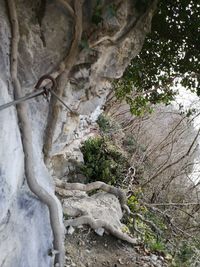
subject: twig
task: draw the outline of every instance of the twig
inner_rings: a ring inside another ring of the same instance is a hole
[[[150,226],[154,231],[160,235],[161,235],[161,231],[153,222],[146,219],[140,214],[138,213],[131,212],[128,206],[126,208],[127,215],[133,217],[134,220],[136,217],[137,217],[146,224]]]
[[[170,164],[166,166],[151,177],[150,178],[150,179],[145,182],[142,186],[143,187],[144,187],[151,182],[158,176],[171,167],[177,164],[182,160],[187,157],[190,153],[200,133],[200,127],[198,131],[197,132],[197,133],[190,146],[186,153],[178,159]]]

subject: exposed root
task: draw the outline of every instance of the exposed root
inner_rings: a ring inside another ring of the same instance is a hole
[[[55,190],[57,194],[63,198],[76,197],[78,197],[87,196],[85,192],[82,191],[82,192],[78,190],[67,190],[63,188],[56,187]]]
[[[161,230],[151,221],[144,218],[141,214],[137,213],[130,213],[131,216],[136,217],[138,218],[151,228],[159,235],[161,235]]]
[[[109,42],[111,46],[116,45],[122,42],[135,27],[140,27],[140,25],[144,25],[144,22],[147,18],[150,11],[154,11],[156,9],[157,1],[158,0],[152,0],[152,1],[149,6],[143,14],[138,16],[137,18],[133,17],[133,19],[128,23],[118,32],[115,35],[111,36],[104,36],[102,37],[98,40],[89,44],[90,48],[94,48],[95,47],[103,42]]]
[[[116,196],[119,200],[122,208],[126,210],[127,210],[126,201],[126,195],[124,191],[122,189],[114,187],[115,186],[108,185],[103,182],[99,181],[90,183],[89,184],[75,183],[66,183],[58,179],[55,179],[55,183],[57,187],[63,188],[67,190],[77,190],[87,192],[94,190],[100,189],[108,193],[110,193]]]
[[[136,217],[140,219],[142,221],[147,225],[151,227],[156,233],[160,235],[161,234],[161,230],[151,221],[144,218],[141,214],[137,213],[135,213],[131,212],[128,206],[126,204],[126,209],[125,209],[127,213],[127,215],[131,216],[135,220]]]
[[[25,172],[28,186],[33,193],[44,203],[48,206],[50,217],[50,222],[53,234],[53,238],[54,250],[57,250],[59,252],[55,258],[55,264],[59,264],[59,267],[64,267],[64,244],[62,226],[62,222],[60,221],[58,208],[55,196],[49,193],[42,187],[38,184],[37,179],[35,176],[34,169],[33,149],[32,144],[32,133],[30,121],[28,115],[28,110],[26,102],[21,102],[17,107],[17,113],[20,125],[22,140],[23,148],[25,156]],[[15,2],[14,0],[7,0],[12,31],[11,54],[11,77],[14,89],[15,97],[18,98],[22,96],[21,90],[21,86],[19,80],[17,76],[18,68],[18,45],[20,36],[19,35],[19,28]]]
[[[94,230],[98,229],[99,228],[103,228],[112,235],[120,239],[132,244],[138,244],[138,240],[134,238],[131,238],[131,237],[115,228],[106,222],[102,220],[98,219],[94,220],[96,219],[90,218],[92,217],[88,215],[84,215],[77,218],[68,220],[65,221],[65,226],[71,226],[88,225]]]
[[[132,217],[135,223],[135,219],[138,218],[155,231],[159,235],[161,234],[161,230],[151,221],[146,219],[140,214],[131,212],[129,208],[126,204],[126,196],[123,190],[114,187],[106,184],[100,181],[94,182],[89,184],[73,183],[66,183],[58,179],[55,179],[55,182],[58,194],[60,194],[65,197],[71,197],[73,196],[80,197],[79,191],[89,192],[90,191],[100,189],[108,193],[114,194],[119,200],[122,208],[126,211],[127,215]],[[109,233],[121,239],[133,244],[132,238],[118,230],[104,221],[102,220],[96,220],[92,218],[88,214],[84,214],[84,215],[77,218],[65,221],[65,226],[77,226],[82,224],[86,224],[90,225],[92,229],[96,229],[102,227],[106,229]],[[142,232],[139,231],[134,222],[134,230],[142,236]],[[78,213],[80,216],[80,211]],[[135,239],[134,240],[136,243]]]
[[[90,49],[91,48],[94,48],[95,47],[103,42],[109,41],[108,42],[113,45],[115,41],[115,38],[110,36],[104,36],[100,38],[100,39],[93,42],[89,44]]]
[[[136,19],[134,17],[117,35],[114,41],[115,45],[121,43],[127,36],[136,26],[138,28],[142,26],[143,28],[146,23],[147,19],[148,18],[150,13],[155,11],[157,4],[158,0],[152,0],[146,10],[143,14],[138,16]]]
[[[52,74],[52,77],[56,78],[58,76],[57,86],[56,91],[56,93],[61,99],[68,80],[68,76],[70,71],[74,64],[75,63],[78,52],[78,46],[80,42],[82,33],[82,6],[84,1],[82,0],[75,0],[74,5],[74,15],[75,19],[74,36],[71,46],[71,47],[68,54],[64,60],[60,65],[59,70],[55,73]],[[45,135],[43,153],[44,151],[44,156],[45,162],[47,159],[52,145],[53,137],[56,125],[60,111],[60,105],[57,101],[57,100],[53,95],[51,98],[49,111]]]
[[[74,15],[74,11],[70,5],[66,0],[57,0],[58,2],[59,3],[67,10],[72,17],[76,16]]]
[[[63,182],[58,179],[54,179],[57,187],[58,193],[65,194],[65,196],[69,196],[73,194],[72,192],[75,191],[81,191],[88,192],[94,190],[100,189],[108,193],[110,193],[116,196],[119,200],[122,207],[123,208],[127,210],[126,201],[126,196],[124,192],[120,189],[116,188],[113,186],[111,186],[99,181],[87,184],[75,183],[67,183]],[[122,232],[105,221],[103,220],[98,219],[94,219],[89,215],[82,212],[82,216],[79,217],[74,219],[66,220],[65,222],[65,226],[77,226],[85,224],[90,225],[91,228],[95,230],[99,228],[103,228],[112,235],[120,239],[130,243],[133,244],[137,244],[138,240],[133,238]],[[79,211],[78,209],[77,214],[81,214],[80,209]]]

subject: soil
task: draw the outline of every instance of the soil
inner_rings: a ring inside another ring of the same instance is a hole
[[[66,267],[126,267],[164,267],[171,266],[167,262],[163,256],[154,254],[145,249],[141,246],[134,246],[122,241],[117,239],[110,235],[105,234],[102,236],[98,236],[94,231],[87,227],[82,227],[76,230],[71,234],[66,234]]]

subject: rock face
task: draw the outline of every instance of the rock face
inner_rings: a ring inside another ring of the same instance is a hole
[[[121,231],[122,225],[120,221],[122,218],[122,213],[120,204],[118,200],[114,195],[106,193],[96,193],[98,194],[94,194],[92,197],[86,196],[81,198],[77,197],[68,198],[68,199],[64,201],[63,208],[64,213],[65,213],[69,216],[75,217],[81,211],[83,214],[88,215],[93,219],[98,220],[102,220]]]
[[[153,12],[151,8],[146,16],[128,32],[127,37],[115,45],[108,42],[102,42],[91,49],[83,46],[80,50],[75,65],[71,71],[69,79],[66,83],[63,99],[72,110],[76,110],[79,115],[71,116],[69,112],[63,109],[59,116],[54,134],[53,142],[50,154],[50,163],[47,169],[44,163],[42,150],[49,103],[41,96],[28,102],[28,113],[32,128],[32,133],[34,153],[34,170],[38,181],[50,194],[54,195],[52,175],[57,177],[66,176],[68,172],[69,159],[82,160],[79,146],[82,140],[92,134],[94,129],[93,124],[100,113],[110,88],[109,79],[120,77],[131,58],[138,54],[141,48],[146,34],[149,28],[144,25],[149,25]],[[28,188],[24,171],[24,155],[17,115],[15,107],[0,111],[0,191],[0,266],[9,267],[48,267],[52,265],[52,257],[47,254],[52,247],[52,231],[50,223],[48,208]],[[18,74],[24,94],[31,92],[39,77],[56,69],[60,61],[64,58],[70,47],[73,37],[74,18],[56,1],[42,1],[16,0],[20,31],[19,58]],[[89,31],[91,20],[87,13],[93,9],[91,1],[85,1],[83,8],[83,33],[91,37],[89,42],[94,42],[105,34],[110,33],[107,29],[111,29],[111,35],[123,28],[130,15],[137,20],[139,16],[133,6],[131,10],[128,5],[135,1],[113,1],[118,8],[116,16],[110,18],[107,14],[107,9],[103,8],[102,15],[103,19],[102,24],[99,28],[93,25],[94,35]],[[7,8],[4,1],[0,1],[0,89],[0,105],[12,101],[14,94],[9,71],[10,65],[9,61],[11,32]],[[55,198],[60,214],[62,214],[61,206]],[[109,3],[105,0],[105,6]]]

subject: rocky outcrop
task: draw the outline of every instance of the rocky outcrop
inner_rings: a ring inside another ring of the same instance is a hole
[[[59,114],[53,136],[53,142],[49,153],[48,170],[43,160],[43,145],[46,137],[44,134],[48,116],[49,104],[42,96],[28,101],[28,115],[32,129],[33,165],[38,184],[54,197],[54,189],[52,175],[57,177],[61,175],[67,174],[68,163],[69,159],[82,160],[79,146],[82,140],[93,134],[95,120],[101,112],[110,88],[110,79],[120,77],[131,58],[138,54],[142,46],[146,34],[149,30],[150,21],[155,7],[151,5],[144,14],[140,14],[134,7],[134,1],[112,1],[116,8],[116,15],[109,17],[107,11],[108,1],[104,1],[104,8],[102,8],[102,20],[100,25],[94,25],[91,21],[91,13],[94,9],[92,1],[85,1],[83,7],[83,35],[75,65],[70,70],[62,99],[69,106],[71,110],[76,111],[75,115],[63,108]],[[49,211],[47,207],[37,196],[32,193],[27,185],[24,169],[24,152],[18,119],[15,107],[0,111],[0,142],[1,146],[0,155],[0,266],[9,267],[41,267],[51,266],[53,257],[48,253],[52,248],[52,231],[49,216]],[[62,6],[62,1],[40,1],[18,0],[16,2],[20,33],[18,77],[21,83],[23,94],[31,92],[39,77],[45,74],[54,72],[70,48],[74,33],[74,18],[67,9]],[[8,16],[8,11],[4,1],[0,1],[0,55],[1,59],[0,66],[0,105],[13,100],[13,88],[10,76],[10,53],[11,27]],[[127,30],[127,25],[131,16],[134,21],[132,28]],[[55,196],[55,201],[61,217],[62,211],[61,206]],[[62,161],[62,168],[57,168],[58,158]],[[100,40],[107,35],[113,36],[111,41],[107,38]],[[85,35],[88,40],[84,46]]]

